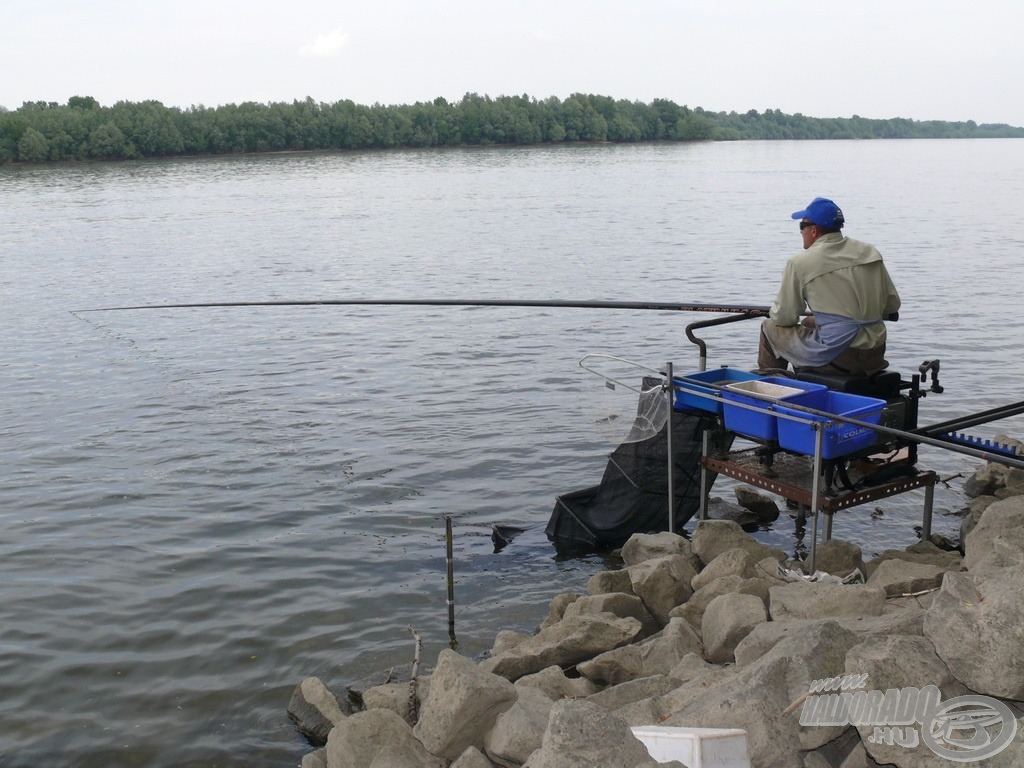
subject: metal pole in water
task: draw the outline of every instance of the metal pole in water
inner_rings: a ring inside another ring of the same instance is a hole
[[[454,581],[453,538],[452,522],[450,516],[445,516],[446,559],[447,575],[447,601],[450,647],[454,650],[458,645],[455,633],[455,614]]]
[[[674,519],[675,515],[674,502],[674,471],[673,448],[673,421],[674,389],[673,362],[666,362],[667,379],[668,417],[666,424],[667,448],[668,517],[668,529],[669,533],[675,533]]]

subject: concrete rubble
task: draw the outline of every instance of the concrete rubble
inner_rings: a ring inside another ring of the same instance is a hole
[[[780,551],[761,544],[732,520],[699,521],[690,540],[668,533],[634,535],[621,551],[623,568],[591,576],[582,594],[568,592],[556,597],[535,634],[500,633],[486,659],[474,661],[446,649],[419,682],[419,720],[409,721],[409,682],[386,681],[359,691],[355,708],[314,677],[299,683],[287,710],[316,749],[303,758],[302,768],[653,768],[657,765],[629,728],[650,725],[744,729],[752,768],[928,768],[955,764],[932,749],[937,736],[924,734],[930,719],[890,728],[834,715],[833,702],[897,700],[904,690],[948,700],[961,696],[990,697],[1008,714],[981,733],[1006,745],[973,765],[996,768],[1024,765],[1024,511],[1024,473],[987,464],[966,485],[975,498],[967,515],[961,552],[945,551],[927,541],[865,561],[856,545],[835,540],[819,549],[818,567],[836,579],[813,582],[784,575],[797,566]],[[839,583],[857,569],[864,583]]]

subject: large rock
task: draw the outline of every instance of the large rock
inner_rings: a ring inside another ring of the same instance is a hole
[[[410,683],[391,683],[369,689],[362,694],[365,709],[389,709],[414,726],[410,705]],[[417,680],[416,694],[417,712],[426,699],[429,691],[430,677],[424,677]]]
[[[596,704],[610,711],[614,711],[638,701],[664,695],[679,687],[679,681],[669,676],[658,674],[652,676],[632,680],[609,687],[587,698],[589,702]]]
[[[456,761],[451,764],[450,768],[494,768],[494,764],[478,749],[474,747],[468,747]]]
[[[325,745],[329,734],[333,727],[352,712],[347,703],[343,705],[319,678],[307,677],[295,689],[288,705],[288,713],[296,723],[298,728],[314,745]]]
[[[927,614],[924,625],[924,634],[933,643],[937,653],[955,677],[976,693],[1024,702],[1024,613],[1020,610],[1024,602],[1024,564],[1001,569],[999,577],[982,579],[961,573],[948,573]]]
[[[549,606],[549,611],[547,615],[540,625],[538,629],[543,630],[559,622],[563,617],[565,611],[570,604],[581,596],[577,593],[562,593],[553,598]]]
[[[736,522],[725,520],[703,520],[698,522],[691,541],[692,550],[702,563],[708,564],[725,551],[736,548],[743,548],[757,561],[770,557],[780,562],[786,559],[786,554],[781,550],[769,547],[761,543],[743,531]]]
[[[885,604],[886,594],[883,589],[863,584],[850,585],[801,581],[787,585],[771,587],[769,591],[770,599],[769,607],[772,620],[804,619],[852,616],[877,616],[881,614]]]
[[[997,463],[989,462],[980,468],[970,477],[965,482],[963,488],[965,495],[971,498],[987,495],[992,495],[1000,488],[1005,487],[1005,480],[1007,468]]]
[[[568,678],[559,666],[551,666],[538,672],[521,677],[514,684],[517,690],[525,687],[538,689],[553,702],[563,698],[585,698],[597,692],[598,688],[593,682],[584,678]]]
[[[634,594],[612,593],[582,596],[565,608],[564,619],[583,615],[595,615],[603,613],[609,613],[622,618],[632,617],[641,622],[643,628],[640,637],[647,637],[659,631],[662,625],[658,621],[649,611],[642,600]]]
[[[755,568],[757,562],[747,550],[740,548],[735,548],[721,553],[691,580],[691,586],[695,592],[701,589],[717,579],[729,576],[737,576],[744,579],[754,578],[756,574]]]
[[[646,748],[633,734],[625,722],[598,705],[578,700],[562,700],[553,706],[541,748],[530,757],[524,768],[635,768],[654,765]],[[675,762],[667,765],[683,766]]]
[[[864,565],[862,552],[861,548],[852,543],[836,539],[831,539],[817,545],[815,569],[843,578],[858,570],[862,570]]]
[[[740,485],[734,488],[734,495],[741,506],[754,514],[760,522],[773,522],[779,517],[780,511],[774,498],[762,493],[750,486]]]
[[[846,653],[857,643],[856,635],[840,627],[835,621],[817,623],[806,631],[777,643],[765,656],[700,694],[688,698],[681,708],[662,723],[669,726],[741,728],[747,731],[748,750],[753,768],[803,768],[799,752],[818,748],[841,735],[845,728],[802,729],[796,716],[782,717],[782,712],[807,692],[812,681],[841,674],[845,668]]]
[[[680,617],[686,619],[699,635],[702,630],[702,622],[704,613],[710,602],[719,596],[732,593],[749,594],[758,596],[767,607],[769,600],[769,585],[765,580],[758,578],[745,579],[739,576],[726,576],[715,580],[697,590],[684,605],[678,606],[669,613],[671,618]]]
[[[977,524],[964,541],[965,553],[963,564],[970,570],[993,550],[995,538],[1011,536],[1016,541],[1020,540],[1021,529],[1024,529],[1024,496],[1017,496],[991,504],[983,513]]]
[[[628,567],[645,561],[670,555],[682,555],[687,557],[691,554],[690,543],[686,538],[674,533],[663,532],[654,534],[633,534],[622,548],[621,553],[624,564]]]
[[[445,649],[440,654],[432,676],[429,695],[424,703],[414,731],[415,735],[429,751],[450,761],[455,759],[469,746],[482,746],[484,737],[500,714],[510,708],[517,699],[517,693],[512,684],[502,677],[489,673],[453,651]]]
[[[734,662],[734,651],[739,642],[745,638],[755,626],[768,620],[767,610],[761,599],[755,595],[732,593],[719,596],[710,602],[704,614],[702,624],[702,636],[707,659],[714,663]]]
[[[596,683],[616,685],[626,681],[658,674],[667,674],[686,654],[703,651],[700,640],[686,621],[680,618],[671,619],[664,630],[656,636],[639,643],[630,644],[599,655],[593,659],[576,665],[580,674]]]
[[[480,664],[481,669],[500,675],[512,681],[554,665],[562,667],[570,667],[604,652],[633,642],[642,632],[642,623],[633,618],[619,618],[610,614],[584,615],[566,618],[542,630],[537,634],[504,654],[487,659]]]
[[[596,595],[612,593],[622,593],[632,595],[632,585],[628,571],[620,570],[601,571],[593,575],[587,582],[587,594]]]
[[[883,692],[911,688],[924,689],[928,686],[936,686],[943,700],[967,694],[967,689],[953,678],[936,654],[930,642],[925,637],[889,636],[870,638],[852,648],[847,655],[845,670],[849,676],[866,675],[866,683],[861,696],[868,696],[870,691]],[[875,727],[884,728],[888,723],[866,723],[857,727],[868,754],[880,764],[893,764],[908,768],[938,768],[951,765],[951,761],[938,757],[919,737],[917,747],[902,746],[897,743],[888,746],[882,738],[874,739]],[[809,713],[822,704],[828,703],[813,696],[803,705]],[[836,697],[835,693],[819,695]],[[879,715],[879,721],[887,718]]]
[[[662,625],[667,624],[670,618],[669,613],[675,607],[685,602],[693,593],[690,583],[696,573],[688,559],[682,555],[669,555],[647,560],[628,568],[634,593],[640,597],[646,607]]]
[[[400,752],[416,755],[420,765],[440,768],[445,763],[428,753],[415,737],[409,724],[391,710],[377,709],[357,713],[345,719],[332,729],[327,742],[327,768],[370,768],[383,750],[390,749],[389,755]]]
[[[507,768],[517,768],[524,763],[535,750],[540,748],[543,736],[547,726],[550,711],[554,703],[539,690],[534,688],[518,689],[519,697],[513,706],[499,716],[493,727],[484,739],[484,751],[491,760]]]
[[[746,666],[756,661],[766,654],[779,642],[789,637],[799,636],[819,624],[832,621],[863,639],[876,635],[922,635],[925,610],[919,607],[892,608],[888,605],[883,615],[871,617],[842,617],[830,619],[807,619],[772,621],[755,626],[736,648],[735,657],[737,665]]]
[[[882,588],[889,597],[913,594],[924,591],[938,588],[941,584],[943,576],[949,571],[943,566],[901,561],[896,559],[883,561],[874,571],[866,583],[870,586]]]

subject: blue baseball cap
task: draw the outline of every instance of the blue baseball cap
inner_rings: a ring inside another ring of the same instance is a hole
[[[792,219],[805,219],[818,226],[837,230],[843,227],[845,220],[842,210],[831,200],[817,196],[804,210],[792,213]]]

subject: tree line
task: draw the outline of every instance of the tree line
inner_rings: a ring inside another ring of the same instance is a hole
[[[333,149],[370,149],[597,142],[918,138],[1024,137],[1024,128],[972,122],[917,121],[905,119],[819,118],[785,114],[778,110],[714,113],[659,98],[648,104],[583,93],[537,100],[526,95],[492,97],[470,93],[454,104],[442,98],[410,105],[360,105],[348,100],[331,103],[316,102],[311,98],[291,102],[230,104],[216,107],[166,107],[160,101],[120,102],[106,108],[91,96],[73,96],[67,103],[27,102],[14,111],[0,107],[0,163],[39,163]]]

